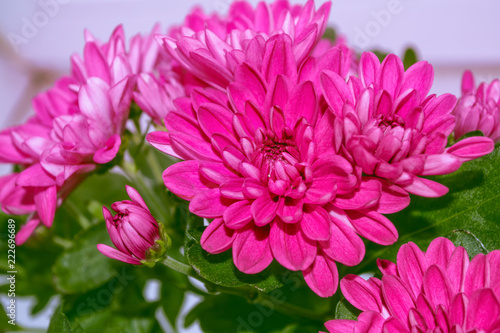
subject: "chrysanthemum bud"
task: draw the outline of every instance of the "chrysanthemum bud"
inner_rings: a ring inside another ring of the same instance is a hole
[[[168,249],[171,245],[171,241],[164,229],[162,224],[155,220],[141,196],[134,188],[126,185],[126,190],[131,200],[126,200],[113,203],[111,207],[117,213],[114,217],[106,207],[103,207],[103,212],[106,222],[106,226],[111,239],[116,249],[104,244],[98,244],[97,247],[100,252],[108,257],[128,263],[138,265],[143,264],[151,267],[163,257]]]

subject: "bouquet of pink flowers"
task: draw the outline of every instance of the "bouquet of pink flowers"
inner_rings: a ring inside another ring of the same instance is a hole
[[[401,332],[500,332],[500,219],[499,208],[500,156],[495,144],[500,142],[500,80],[476,84],[470,70],[463,73],[462,96],[429,94],[435,74],[430,63],[392,54],[356,53],[342,36],[336,38],[327,24],[331,3],[317,7],[312,0],[301,6],[278,0],[271,3],[261,2],[254,7],[244,1],[232,2],[228,14],[207,14],[195,8],[179,26],[171,27],[165,34],[157,25],[149,34],[127,39],[120,25],[104,43],[86,32],[83,54],[71,57],[71,72],[33,99],[34,114],[23,124],[0,131],[0,162],[13,164],[13,172],[0,178],[0,203],[2,211],[19,224],[4,248],[17,250],[17,258],[4,271],[17,273],[17,295],[36,297],[34,312],[40,311],[57,294],[60,305],[52,316],[48,332],[171,332],[198,322],[196,329],[206,332]],[[11,308],[6,307],[5,329],[14,328]],[[157,285],[156,297],[148,297],[151,283]]]

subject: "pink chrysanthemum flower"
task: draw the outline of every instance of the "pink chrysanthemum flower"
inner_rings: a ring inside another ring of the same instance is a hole
[[[445,186],[419,176],[448,174],[458,169],[463,162],[485,155],[493,150],[494,146],[492,139],[481,137],[472,137],[461,141],[446,149],[448,137],[454,129],[455,119],[451,113],[456,103],[454,95],[446,94],[440,96],[428,95],[433,79],[433,70],[431,65],[424,61],[415,64],[405,71],[401,60],[395,55],[388,55],[381,64],[373,53],[362,53],[359,65],[359,77],[351,76],[347,82],[336,73],[325,73],[322,77],[322,89],[328,104],[337,116],[343,120],[343,151],[356,165],[360,166],[365,174],[384,178],[413,194],[429,197],[443,196],[448,190]]]
[[[330,4],[326,4],[315,12],[313,0],[304,5],[290,5],[288,1],[279,0],[271,4],[260,2],[254,9],[246,1],[236,1],[231,4],[229,12],[225,17],[215,14],[207,15],[199,8],[195,8],[185,19],[183,25],[171,29],[166,37],[158,37],[164,52],[169,54],[168,61],[164,61],[160,75],[142,73],[138,79],[138,92],[134,92],[134,99],[141,108],[152,117],[156,124],[161,124],[168,111],[175,109],[172,102],[175,98],[189,96],[194,88],[213,86],[224,90],[228,83],[234,80],[234,68],[244,60],[248,49],[259,48],[264,41],[275,34],[286,32],[292,37],[295,57],[298,62],[311,54],[319,57],[333,46],[332,42],[321,38],[325,30]],[[340,46],[345,54],[349,54],[351,59],[355,60],[355,53],[340,39]],[[250,40],[257,35],[262,37],[260,44],[256,43],[249,44]]]
[[[121,143],[121,138],[128,116],[134,80],[130,78],[131,72],[129,62],[122,51],[123,35],[119,27],[113,34],[109,42],[101,45],[87,33],[83,58],[72,56],[72,76],[59,79],[52,89],[38,95],[33,101],[35,115],[25,124],[7,129],[0,133],[1,149],[1,162],[18,164],[22,168],[21,172],[1,177],[0,202],[4,211],[9,214],[32,214],[27,224],[17,233],[16,240],[19,244],[23,243],[41,222],[49,228],[52,224],[56,209],[76,185],[84,178],[84,174],[95,169],[98,164],[105,164],[111,161],[118,153]]]
[[[260,2],[254,10],[246,1],[239,1],[232,4],[227,18],[211,17],[206,26],[202,23],[207,16],[197,9],[188,18],[185,22],[191,26],[184,26],[175,30],[171,37],[167,36],[159,38],[167,51],[182,67],[207,84],[224,89],[233,79],[235,69],[245,58],[248,48],[260,47],[256,44],[250,46],[248,42],[256,36],[261,36],[264,41],[277,34],[286,33],[292,40],[293,55],[298,64],[306,58],[324,33],[331,4],[327,2],[316,11],[314,7],[314,1],[310,0],[303,6],[298,5],[294,6],[290,5],[287,1],[279,0],[271,4]]]
[[[167,132],[153,132],[148,137],[148,141],[154,146],[166,153],[184,160],[169,167],[163,174],[165,184],[169,190],[190,202],[189,210],[201,217],[213,219],[203,234],[200,245],[214,255],[232,248],[234,264],[241,271],[250,274],[261,272],[275,259],[286,268],[303,272],[306,281],[313,291],[324,297],[331,296],[337,289],[338,275],[335,262],[354,266],[363,259],[365,248],[359,234],[380,244],[392,244],[397,238],[397,231],[390,221],[381,214],[397,212],[410,203],[407,193],[386,181],[372,177],[362,177],[361,170],[336,153],[340,144],[338,135],[340,125],[322,100],[318,88],[321,69],[345,76],[349,69],[349,61],[339,48],[332,48],[319,59],[311,58],[301,64],[296,64],[291,39],[285,34],[273,36],[259,48],[247,53],[247,60],[235,68],[235,81],[229,84],[226,93],[211,89],[195,90],[190,98],[176,100],[177,109],[169,113],[166,118]],[[263,38],[258,36],[249,43],[259,43]]]
[[[397,254],[397,265],[389,261],[379,259],[377,263],[383,275],[382,279],[371,278],[367,281],[356,275],[347,275],[340,283],[343,294],[349,302],[362,311],[357,321],[351,320],[333,320],[326,323],[327,329],[332,333],[369,332],[373,333],[440,332],[467,333],[477,332],[492,333],[500,332],[500,249],[486,254],[477,254],[471,262],[464,247],[455,247],[452,242],[445,238],[438,238],[432,241],[425,253],[411,242],[402,246]]]
[[[470,71],[466,71],[463,76],[462,83],[462,96],[458,101],[457,105],[453,113],[456,118],[454,133],[457,140],[466,133],[479,130],[483,132],[484,136],[491,138],[496,143],[500,143],[500,82],[497,78],[488,84],[484,82],[476,88],[473,75]]]

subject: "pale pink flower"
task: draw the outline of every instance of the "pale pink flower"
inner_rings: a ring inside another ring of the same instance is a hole
[[[331,333],[349,333],[358,332],[383,333],[443,332],[464,333],[480,332],[491,333],[500,332],[500,249],[486,254],[478,254],[470,261],[466,250],[462,247],[455,247],[452,242],[445,238],[438,238],[432,241],[425,253],[411,242],[402,246],[397,254],[397,264],[379,259],[377,263],[383,275],[382,279],[372,278],[365,280],[355,275],[347,275],[340,283],[343,294],[350,303],[362,311],[357,321],[353,320],[333,320],[324,324]]]
[[[490,83],[483,82],[476,88],[473,75],[469,70],[463,73],[462,86],[462,95],[459,99],[456,107],[453,113],[456,118],[456,122],[454,131],[455,139],[458,139],[466,133],[479,130],[483,132],[484,136],[491,138],[496,143],[500,143],[500,82],[497,78]]]
[[[104,205],[103,209],[103,213],[106,223],[106,227],[112,242],[115,245],[116,249],[104,244],[98,244],[97,249],[103,254],[108,257],[128,263],[138,265],[142,264],[146,260],[152,259],[152,251],[157,251],[159,247],[157,243],[162,240],[161,232],[158,223],[151,214],[146,204],[140,194],[132,187],[126,185],[126,190],[131,200],[126,200],[113,203],[111,207],[116,213],[114,216]]]
[[[494,146],[492,139],[481,137],[472,137],[461,141],[450,147],[446,148],[448,137],[454,129],[455,121],[452,111],[456,103],[454,95],[446,94],[440,96],[428,95],[433,79],[433,70],[431,65],[424,61],[418,62],[405,71],[401,60],[395,54],[388,55],[381,64],[375,54],[366,52],[362,54],[359,66],[359,77],[351,76],[347,81],[335,73],[328,72],[323,74],[321,80],[323,92],[326,100],[336,116],[343,120],[343,150],[345,155],[363,170],[364,174],[378,176],[400,186],[409,193],[429,197],[437,197],[445,194],[448,190],[445,186],[419,176],[448,174],[457,170],[463,162],[485,155],[493,150]]]
[[[331,296],[337,289],[338,275],[335,261],[347,265],[357,265],[362,259],[366,248],[358,234],[380,244],[392,244],[397,238],[397,231],[390,221],[381,214],[397,212],[409,204],[409,196],[398,187],[378,178],[362,176],[361,171],[337,153],[340,145],[338,134],[340,124],[321,99],[318,81],[322,70],[334,71],[344,77],[349,70],[350,62],[339,48],[332,48],[320,58],[309,58],[301,64],[295,62],[291,37],[284,34],[274,36],[265,42],[258,36],[249,43],[265,43],[246,55],[248,60],[235,68],[235,80],[229,84],[226,93],[212,88],[194,90],[190,98],[181,98],[176,101],[177,110],[170,112],[165,119],[168,132],[155,132],[148,135],[148,141],[161,151],[184,160],[167,168],[162,176],[167,188],[180,197],[190,201],[189,210],[201,217],[213,219],[201,237],[201,246],[210,253],[219,253],[232,248],[234,263],[239,270],[248,274],[261,272],[275,259],[286,268],[303,272],[306,281],[313,291],[324,297]]]
[[[72,76],[59,79],[51,89],[35,97],[33,101],[35,115],[25,124],[4,130],[0,134],[2,162],[18,164],[23,171],[0,178],[2,189],[0,193],[0,202],[4,211],[10,214],[32,214],[27,224],[17,233],[16,240],[19,244],[23,243],[41,222],[49,228],[52,224],[56,210],[63,200],[83,179],[85,174],[95,169],[98,164],[105,164],[111,161],[118,153],[121,143],[120,137],[127,121],[134,82],[128,70],[124,70],[126,62],[122,61],[122,54],[118,52],[122,40],[119,28],[113,34],[110,42],[102,45],[92,39],[88,33],[83,59],[76,56],[72,58]]]

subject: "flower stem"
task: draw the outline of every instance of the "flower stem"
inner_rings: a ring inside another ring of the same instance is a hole
[[[299,316],[310,320],[325,322],[325,314],[312,311],[281,300],[276,299],[271,296],[270,295],[250,287],[237,287],[233,288],[217,285],[200,276],[192,267],[167,256],[162,262],[166,266],[179,272],[192,277],[204,283],[210,292],[219,292],[234,295],[245,298],[252,303],[257,303],[268,306],[271,303],[274,309],[282,313],[293,316]]]
[[[198,278],[197,274],[194,271],[191,266],[185,264],[172,258],[173,257],[166,256],[162,263],[168,267],[186,275],[191,276]]]

